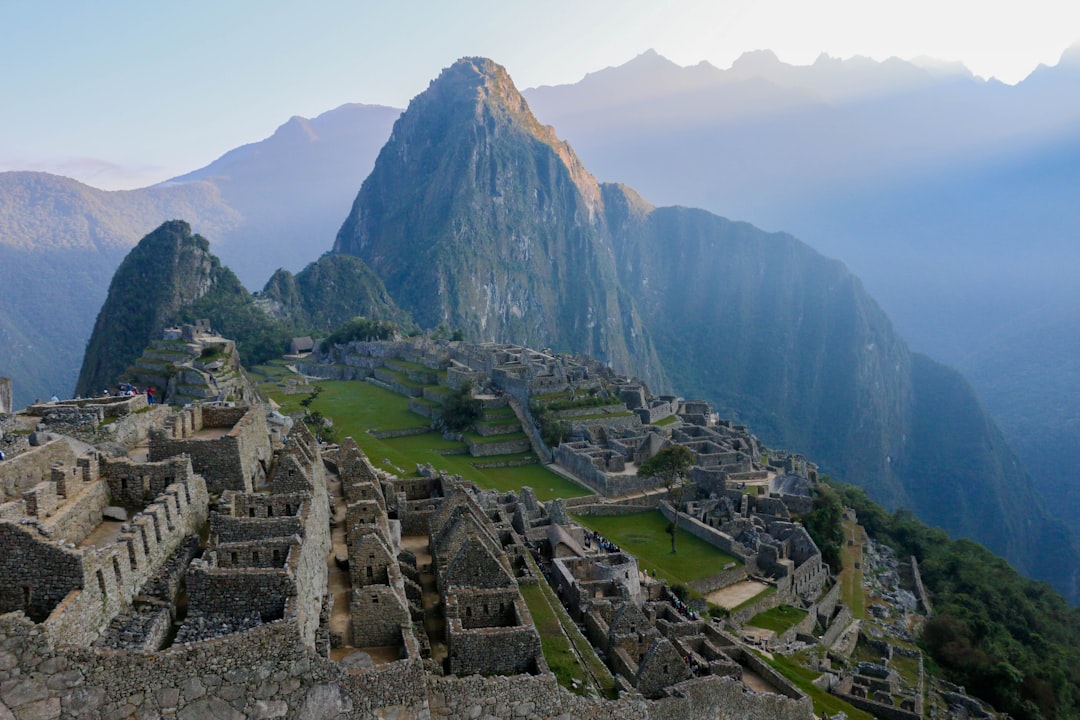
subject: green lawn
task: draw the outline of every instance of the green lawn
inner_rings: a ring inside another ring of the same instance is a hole
[[[812,699],[816,716],[820,716],[822,712],[826,713],[831,717],[842,711],[846,713],[848,718],[852,720],[874,720],[873,715],[857,709],[849,704],[812,684],[813,680],[819,677],[819,673],[801,665],[792,658],[776,655],[771,658],[761,656],[764,661],[794,683],[801,690]]]
[[[780,605],[769,610],[759,613],[750,619],[747,624],[756,627],[774,631],[778,636],[804,619],[807,615],[807,611],[785,605]]]
[[[367,382],[326,380],[311,383],[309,390],[317,383],[323,390],[309,408],[332,419],[337,439],[352,437],[377,467],[403,475],[415,475],[417,463],[426,463],[476,483],[480,487],[504,491],[517,490],[526,485],[532,487],[540,500],[575,497],[590,494],[587,490],[537,464],[507,468],[475,468],[472,463],[522,460],[530,454],[476,458],[466,455],[440,455],[437,451],[465,448],[463,443],[444,439],[440,434],[432,431],[421,434],[381,440],[372,436],[368,430],[394,430],[429,427],[427,419],[408,410],[408,398]],[[280,404],[284,413],[302,411],[301,401],[308,396],[307,392],[286,395],[275,378],[259,387]]]
[[[579,523],[601,533],[607,539],[637,557],[640,569],[655,570],[657,577],[665,579],[672,585],[678,584],[685,585],[690,582],[708,577],[722,571],[727,564],[738,560],[681,529],[677,531],[676,542],[677,552],[672,555],[670,536],[666,531],[668,520],[657,510],[623,516],[574,516]]]
[[[841,551],[842,569],[838,577],[842,586],[841,593],[842,599],[849,607],[855,619],[865,619],[865,592],[863,584],[862,555],[862,549],[864,534],[862,527],[849,520],[842,520],[844,539]]]
[[[549,668],[555,676],[560,685],[568,689],[572,689],[572,680],[576,679],[583,682],[587,680],[587,673],[581,665],[568,640],[561,630],[561,624],[550,606],[539,585],[521,585],[519,589],[528,607],[537,631],[540,636],[543,654]]]

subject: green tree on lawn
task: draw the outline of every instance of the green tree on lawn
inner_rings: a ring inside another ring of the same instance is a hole
[[[675,508],[675,521],[668,527],[671,536],[672,554],[676,553],[676,531],[681,505],[683,485],[682,481],[686,473],[696,462],[696,456],[688,447],[680,445],[672,445],[662,449],[647,461],[639,466],[637,473],[638,477],[651,477],[660,479],[667,490]]]

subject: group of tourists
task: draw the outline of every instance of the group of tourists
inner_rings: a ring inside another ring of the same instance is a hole
[[[117,397],[133,396],[141,393],[136,386],[130,383],[125,382],[118,386],[116,394]],[[154,400],[156,392],[153,386],[146,387],[145,393],[147,398],[148,404],[154,404]],[[105,388],[100,397],[111,397],[112,395],[109,388]]]
[[[698,618],[696,611],[691,608],[675,595],[671,593],[669,600],[673,607],[684,616],[692,620],[696,620]]]
[[[586,529],[585,536],[585,547],[590,548],[594,542],[597,548],[609,553],[616,553],[620,552],[620,548],[615,544],[605,539],[600,533]]]

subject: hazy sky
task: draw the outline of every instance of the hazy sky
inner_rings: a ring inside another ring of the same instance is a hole
[[[485,55],[506,66],[519,88],[576,82],[588,72],[623,63],[651,47],[683,66],[706,60],[724,69],[744,51],[771,48],[786,63],[809,64],[823,51],[835,57],[911,58],[923,55],[964,62],[974,73],[1015,84],[1041,63],[1054,65],[1066,47],[1080,40],[1080,4],[1073,0],[692,0],[596,0],[366,1],[300,2],[213,0],[161,3],[132,0],[86,2],[0,0],[0,170],[31,169],[61,173],[105,189],[139,187],[201,167],[235,146],[263,139],[292,115],[313,116],[349,101],[404,107],[444,67],[464,55]]]

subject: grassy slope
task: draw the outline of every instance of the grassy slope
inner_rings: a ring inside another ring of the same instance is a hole
[[[353,437],[376,466],[404,475],[413,475],[417,463],[429,463],[435,468],[458,474],[482,487],[503,491],[518,490],[524,486],[532,487],[540,500],[588,495],[586,490],[538,464],[503,468],[475,468],[472,463],[524,459],[526,454],[477,459],[467,455],[439,455],[439,450],[459,450],[465,447],[463,443],[444,439],[436,432],[380,440],[370,435],[369,430],[398,430],[428,427],[429,420],[408,410],[407,398],[364,381],[318,381],[323,390],[310,408],[334,420],[337,438]],[[302,410],[300,403],[308,393],[286,394],[278,381],[288,377],[287,372],[270,365],[255,370],[266,380],[261,387],[288,413]]]
[[[601,533],[604,537],[638,558],[639,568],[643,570],[655,570],[657,577],[665,579],[672,585],[689,583],[719,573],[728,563],[737,562],[735,558],[680,529],[676,537],[677,552],[672,555],[670,537],[666,531],[668,522],[658,510],[631,515],[610,517],[590,516],[575,516],[575,520],[583,525]]]

